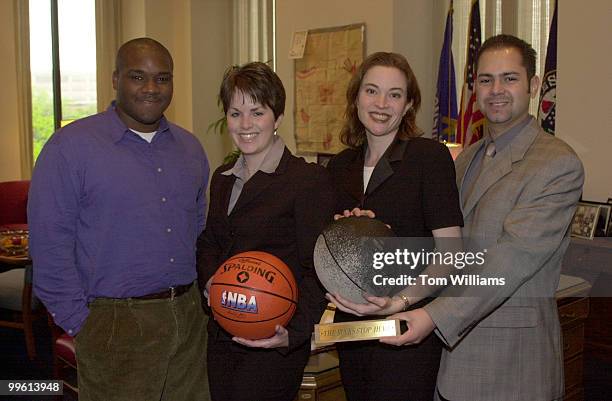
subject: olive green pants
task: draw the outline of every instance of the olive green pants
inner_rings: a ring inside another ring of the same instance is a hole
[[[90,304],[90,313],[83,327],[75,339],[78,371],[79,401],[209,401],[209,396],[206,366],[206,316],[201,307],[198,288],[195,284],[188,292],[175,299],[138,300],[130,299],[97,299]]]

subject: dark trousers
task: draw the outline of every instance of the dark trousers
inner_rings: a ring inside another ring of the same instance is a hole
[[[340,369],[344,388],[349,401],[428,401],[433,399],[442,348],[442,344],[435,335],[431,335],[420,344],[416,345],[398,347],[382,344],[377,341],[365,341],[350,343],[338,343],[337,347],[340,360]]]
[[[212,401],[293,401],[297,395],[303,376],[303,371],[307,363],[310,353],[310,344],[308,343],[287,355],[282,354],[275,349],[258,349],[245,347],[225,338],[219,339],[209,336],[208,349],[208,372],[211,396]]]
[[[198,288],[195,284],[188,292],[174,299],[137,300],[129,299],[96,299],[90,306],[90,313],[85,324],[75,339],[78,370],[79,401],[209,401],[205,360],[206,338],[206,316],[202,310]]]

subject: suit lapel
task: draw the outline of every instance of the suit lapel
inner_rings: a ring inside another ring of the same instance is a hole
[[[385,181],[394,173],[394,171],[388,159],[383,157],[375,167],[370,178],[366,191],[366,195],[369,195],[373,192]]]
[[[479,149],[483,146],[484,140],[481,139],[463,151],[455,161],[456,179],[456,183],[459,190],[459,197],[462,211],[463,211],[464,205],[463,199],[465,199],[464,192],[468,189],[464,187],[465,177],[470,165],[472,164],[473,160]]]
[[[339,181],[344,189],[355,201],[355,206],[361,206],[363,195],[363,166],[364,164],[363,151],[356,151],[355,156],[351,162],[347,164],[343,172],[341,173]]]
[[[263,192],[274,182],[273,174],[267,174],[259,171],[245,183],[234,208],[230,214],[231,215],[237,212],[241,209],[246,206],[256,198]]]
[[[478,177],[471,194],[464,204],[463,211],[464,217],[468,216],[483,195],[498,181],[503,177],[512,171],[512,164],[523,159],[525,154],[534,141],[539,131],[537,127],[537,121],[534,120],[521,131],[508,146],[496,155],[489,163],[486,170],[482,171]],[[473,159],[473,154],[469,160]],[[466,174],[464,170],[463,176]]]
[[[282,158],[275,172],[270,174],[258,171],[245,183],[236,203],[230,215],[231,215],[238,211],[242,208],[246,206],[255,199],[271,185],[274,181],[274,176],[284,173],[287,167],[291,155],[287,148],[285,148]]]
[[[227,217],[227,212],[231,196],[232,189],[236,178],[234,175],[225,175],[221,174],[219,177],[220,180],[219,191],[217,195],[220,202],[221,207],[224,213],[222,214]]]
[[[489,163],[486,169],[482,171],[478,177],[477,177],[470,195],[465,202],[463,210],[464,216],[468,216],[481,197],[486,193],[489,188],[512,170],[511,164],[510,152],[505,150],[497,154]]]
[[[392,143],[376,165],[368,184],[366,191],[365,190],[367,197],[371,194],[390,177],[394,174],[395,170],[402,160],[409,140],[403,140],[398,138]]]

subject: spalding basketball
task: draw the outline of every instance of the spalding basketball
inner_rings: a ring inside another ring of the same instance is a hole
[[[223,329],[235,336],[251,339],[260,339],[274,336],[276,325],[286,326],[295,312],[297,305],[298,291],[295,279],[290,268],[281,260],[275,256],[265,252],[257,251],[248,251],[233,256],[224,262],[218,269],[212,279],[209,297],[213,316]]]
[[[382,237],[394,237],[394,232],[381,221],[367,217],[352,217],[338,219],[327,226],[319,236],[316,243],[313,257],[314,264],[318,278],[329,293],[338,294],[354,303],[365,303],[363,292],[378,296],[390,295],[391,290],[387,287],[378,287],[374,285],[373,275],[381,273],[372,268],[372,256],[379,245],[373,238]]]

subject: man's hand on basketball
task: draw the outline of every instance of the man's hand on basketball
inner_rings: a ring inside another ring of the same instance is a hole
[[[341,218],[355,216],[357,217],[364,216],[372,218],[375,218],[375,213],[371,210],[363,210],[358,208],[354,208],[354,209],[350,211],[348,210],[344,210],[342,214],[335,214],[334,216],[334,220],[338,220]]]
[[[378,340],[383,343],[399,346],[419,343],[429,336],[436,326],[427,312],[422,308],[421,308],[399,313],[388,317],[388,319],[398,319],[406,321],[408,327],[407,331],[399,336],[393,337],[385,337]]]
[[[337,308],[344,312],[359,316],[376,315],[387,315],[399,312],[403,309],[404,303],[401,299],[394,297],[378,297],[366,294],[362,295],[367,302],[365,304],[353,302],[344,298],[338,294],[331,294],[327,293],[326,298],[330,301],[335,304]]]
[[[272,348],[287,347],[289,344],[288,332],[283,326],[277,325],[275,329],[275,335],[271,337],[263,339],[257,340],[251,340],[239,337],[233,337],[232,340],[240,344],[248,347],[261,348]]]

